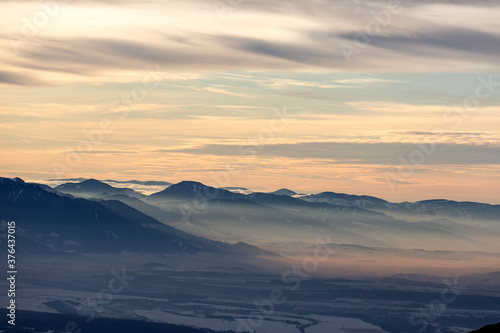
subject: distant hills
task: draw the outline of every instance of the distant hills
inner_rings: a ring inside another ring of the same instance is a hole
[[[373,196],[353,195],[328,191],[316,194],[300,195],[286,188],[269,193],[259,192],[246,192],[239,188],[232,191],[225,188],[217,188],[193,181],[185,181],[167,186],[149,195],[94,179],[85,179],[79,182],[70,181],[51,188],[46,185],[25,183],[19,179],[1,178],[2,199],[0,216],[1,220],[16,219],[28,221],[31,233],[25,243],[34,251],[89,251],[93,248],[109,251],[147,250],[196,252],[201,251],[213,252],[228,248],[219,243],[209,243],[209,239],[255,244],[265,242],[298,242],[313,243],[327,235],[332,243],[385,248],[495,252],[500,250],[498,240],[500,236],[500,205],[444,200],[428,200],[416,202],[393,203]],[[134,240],[135,234],[149,242]]]
[[[107,183],[93,179],[85,179],[80,182],[64,183],[52,189],[44,187],[47,192],[53,191],[76,198],[92,199],[108,209],[112,206],[119,210],[117,202],[167,225],[201,237],[244,242],[311,242],[328,234],[333,238],[332,242],[374,247],[442,249],[452,247],[457,250],[494,251],[498,246],[495,237],[499,237],[500,205],[442,200],[429,200],[416,202],[393,203],[373,196],[344,194],[328,191],[315,194],[302,195],[285,188],[270,193],[252,192],[242,188],[217,188],[193,181],[183,181],[179,183],[166,185],[162,190],[146,195],[132,189],[113,186]],[[120,185],[132,182],[122,181]]]
[[[200,200],[205,199],[240,199],[245,197],[245,195],[220,188],[216,188],[202,184],[202,183],[190,181],[183,181],[181,182],[170,186],[160,192],[152,194],[148,198],[152,200],[174,199],[178,200],[178,199],[182,200],[189,199],[189,200],[196,199]]]
[[[293,196],[297,195],[297,193],[288,189],[284,188],[273,192],[270,192],[270,194],[281,195]]]
[[[460,202],[443,199],[426,200],[414,202],[401,202],[397,203],[371,196],[363,195],[356,195],[327,191],[315,194],[300,194],[287,188],[283,188],[266,194],[278,196],[286,196],[296,198],[306,202],[325,203],[338,206],[353,207],[384,213],[399,215],[416,216],[428,218],[437,217],[444,217],[473,220],[489,220],[496,221],[500,220],[500,206],[474,202]],[[199,198],[212,199],[248,199],[252,194],[256,198],[262,198],[263,193],[256,192],[240,187],[231,187],[217,188],[205,185],[199,182],[185,181],[175,184],[162,181],[142,181],[132,180],[128,181],[106,180],[100,181],[93,179],[77,178],[69,179],[52,179],[48,182],[55,182],[64,183],[54,188],[60,192],[70,194],[78,197],[91,198],[102,198],[114,195],[123,195],[141,199],[145,199],[145,195],[133,189],[113,186],[131,184],[147,186],[161,186],[165,189],[147,196],[150,200],[156,200],[169,198],[179,200],[194,199],[195,195]],[[269,200],[278,200],[269,195]]]
[[[306,201],[315,202],[327,202],[327,203],[345,206],[354,206],[362,208],[371,209],[380,209],[384,210],[393,208],[396,204],[392,204],[385,200],[370,196],[362,195],[352,195],[340,193],[328,192],[320,192],[322,193],[307,195],[301,198]]]
[[[123,188],[116,188],[107,184],[94,179],[90,179],[80,182],[76,183],[72,182],[63,184],[54,188],[59,192],[73,195],[77,197],[88,198],[93,198],[110,196],[115,195],[123,195],[131,197],[140,198],[145,196],[131,189]]]
[[[38,253],[105,253],[127,251],[157,253],[190,253],[207,252],[246,255],[273,255],[270,253],[251,246],[233,245],[194,236],[165,224],[117,200],[89,200],[60,194],[55,191],[47,191],[44,187],[37,184],[26,183],[21,179],[0,178],[0,221],[16,221],[18,233],[20,251]],[[104,188],[109,193],[115,192],[106,185],[94,180],[86,180],[80,184],[86,196],[90,190],[100,194]],[[78,185],[72,184],[61,187],[65,189],[78,189]]]
[[[139,185],[156,186],[169,186],[173,184],[168,182],[162,181],[140,181],[136,180],[120,181],[108,179],[109,180],[103,180],[102,182],[108,183],[125,184],[135,184]],[[82,182],[91,179],[85,178],[70,178],[68,179],[52,179],[46,180],[49,182]]]
[[[318,194],[304,196],[301,199],[312,202],[324,202],[346,206],[353,206],[383,212],[408,215],[418,215],[426,217],[446,217],[475,220],[478,219],[500,221],[500,205],[494,205],[471,202],[459,202],[441,199],[437,200],[427,200],[415,202],[392,203],[382,199],[370,196],[351,195],[347,194],[330,192],[323,192]]]

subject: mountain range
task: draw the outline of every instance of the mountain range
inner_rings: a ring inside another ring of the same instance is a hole
[[[498,228],[500,213],[500,205],[442,200],[394,203],[373,196],[344,194],[327,191],[316,194],[299,195],[294,191],[283,189],[269,193],[260,192],[242,193],[240,187],[233,191],[227,189],[208,186],[198,182],[185,181],[167,186],[162,190],[147,196],[130,188],[114,187],[107,183],[93,179],[85,179],[80,182],[71,181],[52,188],[45,185],[38,185],[39,189],[54,195],[67,196],[67,200],[86,199],[94,204],[112,211],[126,220],[128,215],[142,213],[141,219],[149,218],[160,225],[182,231],[187,235],[229,242],[263,243],[268,242],[312,242],[328,234],[331,238],[330,242],[365,246],[402,248],[406,249],[421,248],[434,250],[452,249],[482,251],[486,248],[493,251],[499,250],[495,240],[500,235]],[[108,232],[117,235],[112,227]],[[60,204],[65,207],[71,203]],[[70,209],[67,214],[70,219]],[[96,222],[95,215],[92,221]]]
[[[487,220],[498,221],[500,214],[500,205],[495,205],[473,202],[460,202],[443,199],[424,200],[415,202],[392,202],[376,197],[365,195],[356,195],[327,191],[314,194],[300,194],[287,188],[283,188],[266,194],[293,197],[307,202],[326,203],[338,206],[352,207],[397,215],[417,216],[429,218],[440,217],[458,218],[464,220]],[[216,188],[192,181],[183,181],[177,184],[161,181],[139,181],[135,180],[127,181],[108,180],[100,181],[94,179],[74,178],[72,179],[52,179],[48,182],[64,182],[55,188],[58,192],[72,194],[76,196],[89,198],[108,197],[114,195],[123,195],[143,199],[152,199],[169,198],[173,200],[182,201],[186,199],[203,198],[216,199],[247,199],[252,195],[260,192],[253,192],[245,188],[238,187]],[[113,186],[111,184],[120,185],[133,184],[155,186],[164,186],[165,189],[147,196],[132,189]],[[273,196],[267,196],[271,200],[277,200]]]
[[[90,200],[59,193],[57,189],[49,192],[45,187],[38,184],[26,183],[21,179],[0,178],[0,221],[16,221],[20,250],[25,252],[46,253],[106,253],[126,251],[156,253],[191,253],[206,252],[248,255],[274,255],[249,245],[244,247],[241,243],[233,245],[227,243],[214,241],[188,234],[163,223],[117,200]],[[114,193],[115,189],[111,189],[106,185],[94,180],[86,180],[80,185],[70,184],[60,187],[64,190],[71,189],[71,193],[75,194],[75,190],[81,190],[86,197],[90,189],[95,190],[98,196],[108,193]],[[128,190],[122,193],[131,194]]]
[[[244,193],[208,186],[198,182],[186,181],[166,186],[162,191],[147,195],[129,188],[116,187],[94,179],[85,179],[79,182],[70,181],[52,188],[46,185],[26,183],[20,179],[1,178],[0,187],[1,208],[0,219],[25,221],[29,227],[31,247],[36,250],[75,252],[81,250],[90,251],[94,248],[109,251],[133,250],[162,251],[182,250],[189,252],[206,251],[213,252],[235,250],[226,242],[260,244],[268,242],[299,242],[312,243],[319,238],[329,234],[331,243],[348,244],[373,247],[389,247],[405,249],[422,248],[429,250],[451,249],[477,251],[500,251],[496,240],[499,236],[500,205],[442,200],[394,203],[372,196],[325,192],[303,195],[284,188],[270,193],[258,192]],[[255,253],[266,253],[257,249]]]

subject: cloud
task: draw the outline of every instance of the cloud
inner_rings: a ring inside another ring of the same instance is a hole
[[[396,131],[392,133],[399,134],[422,135],[441,136],[481,136],[487,134],[483,132],[440,132],[420,131]]]
[[[193,154],[221,155],[234,156],[251,154],[255,153],[259,156],[283,157],[299,159],[309,158],[330,160],[332,163],[347,164],[399,165],[403,159],[408,161],[413,159],[422,162],[418,164],[438,165],[442,164],[449,165],[500,165],[500,146],[486,145],[456,144],[438,144],[432,145],[428,143],[417,144],[405,143],[363,143],[341,142],[302,142],[304,143],[286,144],[260,145],[256,147],[251,145],[231,145],[215,144],[205,145],[199,148],[182,149],[174,151]]]
[[[95,81],[104,81],[157,64],[168,70],[180,72],[194,72],[219,70],[292,71],[336,72],[341,71],[366,72],[453,71],[458,68],[471,71],[491,71],[497,68],[500,40],[500,34],[494,25],[499,3],[491,1],[476,1],[473,5],[465,1],[401,1],[406,10],[394,16],[390,24],[377,35],[370,36],[370,42],[352,63],[347,63],[340,46],[341,42],[353,42],[356,37],[373,18],[371,11],[386,8],[389,2],[380,0],[366,1],[295,1],[285,4],[281,1],[258,1],[244,2],[229,12],[227,21],[221,22],[214,8],[201,0],[187,4],[177,0],[172,4],[135,1],[119,1],[120,7],[115,7],[118,1],[88,1],[81,4],[65,4],[60,13],[44,26],[15,54],[9,42],[9,36],[22,34],[22,21],[28,18],[20,5],[10,7],[4,2],[0,7],[12,20],[3,23],[0,38],[0,58],[5,62],[4,71],[0,73],[0,82],[22,85],[74,81],[79,77]],[[453,8],[453,20],[443,23],[436,19],[429,19],[427,13],[446,16],[449,8]],[[485,17],[480,26],[468,25],[468,15],[473,7],[476,17]],[[94,12],[92,20],[81,12]],[[136,12],[137,6],[143,6],[140,12]]]
[[[138,151],[120,150],[90,150],[92,151],[88,151],[80,152],[80,154],[136,154],[140,153]]]
[[[324,50],[322,46],[318,45],[311,47],[305,47],[296,43],[290,42],[286,42],[268,41],[250,38],[238,37],[219,36],[220,42],[226,46],[231,48],[265,56],[275,58],[300,64],[306,64],[312,66],[324,67],[335,58],[343,60],[343,55],[332,50]]]
[[[242,97],[247,98],[252,97],[251,95],[242,93],[238,93],[234,92],[218,87],[205,87],[201,89],[203,90],[215,93],[227,95],[237,97]]]
[[[439,49],[445,49],[470,53],[477,55],[492,56],[495,58],[500,58],[500,35],[468,29],[438,27],[428,31],[412,33],[411,36],[397,35],[383,36],[369,36],[371,45],[377,47],[402,53],[416,54],[425,57],[432,57],[439,56]],[[350,41],[355,40],[357,32],[339,34],[340,38]]]
[[[28,75],[24,75],[22,74],[5,71],[0,71],[0,84],[4,83],[5,84],[19,85],[30,86],[40,85],[41,81],[35,78]]]

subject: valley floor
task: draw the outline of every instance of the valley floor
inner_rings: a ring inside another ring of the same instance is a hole
[[[301,271],[289,271],[286,275],[267,272],[251,262],[239,262],[234,258],[209,256],[174,256],[123,254],[110,256],[91,255],[68,258],[25,258],[20,265],[17,300],[19,310],[76,315],[78,328],[86,333],[97,318],[132,319],[147,322],[167,323],[221,331],[247,331],[259,333],[290,332],[308,333],[327,332],[339,333],[464,332],[499,321],[500,313],[500,295],[497,279],[477,281],[471,279],[406,276],[350,278],[321,278],[303,275]]]

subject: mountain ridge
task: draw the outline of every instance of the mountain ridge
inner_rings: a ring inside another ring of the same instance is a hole
[[[91,178],[78,183],[74,183],[72,182],[59,185],[54,188],[56,191],[84,198],[95,198],[113,195],[126,195],[131,197],[140,198],[145,196],[131,189],[127,188],[120,188],[114,187],[101,181]]]
[[[37,184],[25,183],[21,178],[0,178],[0,220],[7,221],[15,221],[19,228],[27,232],[21,236],[30,241],[56,251],[70,253],[119,252],[123,251],[150,252],[185,252],[189,253],[208,252],[232,254],[269,255],[276,255],[270,252],[249,246],[244,248],[240,245],[236,245],[212,240],[190,234],[167,225],[117,200],[91,200],[67,196],[54,192],[47,191]]]

